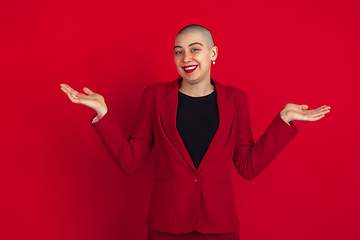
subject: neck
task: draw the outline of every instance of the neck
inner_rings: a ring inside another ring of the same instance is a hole
[[[193,97],[200,97],[205,96],[213,92],[215,88],[211,83],[211,82],[210,78],[208,81],[204,81],[195,83],[192,84],[185,81],[184,80],[179,83],[179,91],[186,95]]]

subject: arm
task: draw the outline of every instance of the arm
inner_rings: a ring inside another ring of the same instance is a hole
[[[249,180],[254,178],[273,161],[276,157],[285,147],[298,132],[295,126],[292,122],[293,120],[308,121],[316,121],[324,117],[326,113],[330,112],[330,107],[324,106],[318,108],[314,110],[307,110],[307,105],[286,104],[285,108],[277,115],[256,143],[254,143],[251,130],[249,106],[247,96],[239,112],[238,117],[234,155],[233,160],[236,168],[240,175]]]
[[[264,169],[269,165],[282,150],[298,132],[298,131],[292,123],[288,124],[282,120],[278,113],[274,119],[256,143],[254,143],[251,128],[248,98],[246,97],[242,107],[239,109],[237,122],[235,146],[233,160],[238,173],[246,179],[250,180],[254,178]]]
[[[61,88],[68,96],[73,103],[84,105],[94,110],[97,115],[92,121],[92,125],[97,133],[100,137],[104,145],[117,165],[125,175],[129,175],[137,171],[140,166],[146,159],[151,150],[153,143],[153,135],[152,122],[149,110],[148,109],[148,102],[147,98],[144,94],[138,116],[134,127],[129,139],[125,138],[121,129],[117,121],[110,112],[108,114],[108,109],[102,96],[93,92],[89,88],[84,88],[85,95],[76,91],[66,84],[61,84]]]
[[[109,112],[100,120],[92,125],[112,158],[125,175],[129,175],[135,173],[147,158],[152,148],[154,140],[154,136],[151,115],[148,106],[148,101],[146,93],[144,93],[137,118],[136,122],[128,139],[124,137],[123,132],[114,116]]]

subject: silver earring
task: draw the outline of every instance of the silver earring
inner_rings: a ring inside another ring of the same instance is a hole
[[[212,64],[215,65],[215,60],[212,60]]]

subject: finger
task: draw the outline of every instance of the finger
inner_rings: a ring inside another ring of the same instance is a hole
[[[313,121],[311,122],[317,121],[323,118],[324,117],[326,116],[324,115],[320,115],[316,117],[313,117],[309,118],[308,122],[309,121]]]
[[[321,110],[327,110],[331,108],[330,106],[324,105],[316,109]]]
[[[321,113],[315,113],[310,116],[310,118],[317,118],[321,116],[325,116],[324,115],[321,111]]]
[[[303,104],[305,105],[300,105],[301,109],[304,110],[308,109],[308,105]]]
[[[65,84],[61,84],[61,90],[65,93],[66,93],[68,97],[71,101],[72,103],[86,105],[88,100],[89,99],[90,99],[88,95],[80,93],[76,91],[69,86]]]
[[[308,114],[309,119],[315,119],[316,122],[318,120],[325,116],[325,114],[329,113],[330,111],[330,109],[326,108],[321,110],[320,111],[316,110],[309,111]]]
[[[60,86],[65,89],[69,91],[73,89],[68,85],[66,84],[61,84]]]
[[[69,93],[73,98],[78,99],[79,95],[79,93],[77,92],[71,92]]]
[[[63,84],[59,85],[61,86],[61,90],[66,93],[69,92],[70,92],[70,90],[67,85]]]
[[[322,114],[318,114],[314,115],[313,113],[313,115],[307,114],[303,114],[302,117],[301,121],[316,121],[322,118],[323,117],[325,116]]]
[[[64,87],[62,87],[61,90],[66,94],[69,96],[71,95],[73,98],[77,98],[77,93],[69,90],[68,88]]]
[[[84,86],[83,90],[85,93],[89,95],[89,94],[93,94],[95,92],[92,92],[89,88],[85,87]]]
[[[73,89],[69,86],[67,86],[67,88],[69,92],[74,98],[78,98],[79,96],[79,92]]]
[[[322,106],[315,109],[317,110],[326,109],[328,107],[324,105],[325,106]]]
[[[66,88],[65,87],[61,87],[61,90],[65,93],[67,93],[68,92]]]
[[[322,106],[320,107],[315,109],[309,110],[304,110],[305,114],[309,114],[311,115],[320,113],[321,114],[327,113],[330,112],[330,107],[328,106]]]
[[[72,94],[68,94],[69,99],[74,103],[79,104],[86,105],[88,100],[88,96],[83,94],[78,94],[78,95],[74,97]]]
[[[63,83],[59,85],[62,87],[67,87],[68,85]]]
[[[322,108],[317,111],[319,112],[330,112],[330,108]]]
[[[315,111],[320,114],[326,114],[330,112],[330,109],[328,108],[325,108]]]
[[[74,94],[75,94],[79,93],[68,85],[66,85],[65,88],[70,92]]]
[[[70,93],[67,93],[68,98],[72,101],[71,102],[75,103],[79,103],[79,99],[75,97]]]
[[[69,86],[65,84],[63,84],[61,88],[64,92],[68,94],[68,93],[73,95],[74,97],[79,93],[73,89]]]

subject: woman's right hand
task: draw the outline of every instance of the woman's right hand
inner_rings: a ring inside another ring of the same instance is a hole
[[[66,93],[70,100],[74,103],[83,105],[88,107],[96,111],[98,115],[99,118],[101,118],[107,113],[108,109],[105,103],[104,97],[101,95],[93,92],[89,89],[85,87],[83,88],[84,93],[80,93],[76,91],[66,84],[61,84],[61,90],[65,93]]]

